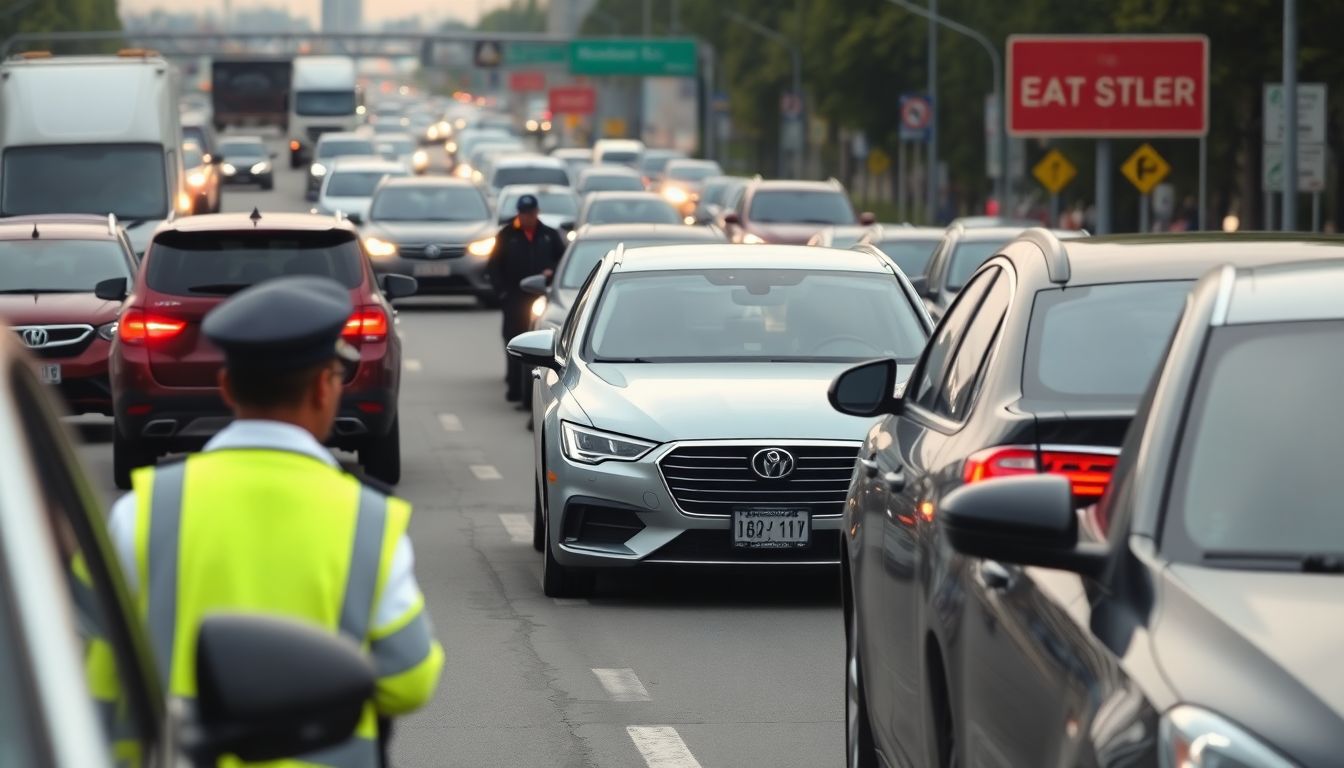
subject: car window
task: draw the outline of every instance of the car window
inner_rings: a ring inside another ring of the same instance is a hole
[[[564,359],[568,358],[572,349],[580,318],[583,314],[589,302],[592,286],[599,269],[592,268],[579,290],[575,305],[567,315],[557,347],[557,354]]]
[[[188,169],[199,167],[204,164],[204,155],[198,144],[193,144],[183,146],[182,152],[183,166]]]
[[[483,197],[475,187],[457,186],[417,186],[387,186],[378,191],[372,201],[370,221],[477,221],[490,219]]]
[[[338,171],[329,177],[324,193],[328,197],[370,197],[379,183],[385,178],[400,176],[400,174],[383,171]]]
[[[626,249],[686,243],[707,243],[712,242],[702,237],[692,237],[688,234],[686,238],[669,237],[651,238],[580,238],[574,242],[566,256],[559,283],[560,287],[571,289],[580,286],[605,255],[616,248],[619,244],[624,243]],[[688,232],[695,231],[688,227]]]
[[[334,140],[320,143],[317,152],[317,158],[329,158],[353,155],[370,155],[375,154],[375,147],[371,141],[352,139],[348,140]]]
[[[981,372],[985,369],[992,344],[996,339],[1011,300],[1011,283],[1000,271],[1000,278],[996,279],[980,304],[959,344],[934,404],[934,412],[960,422],[967,416]]]
[[[625,175],[591,174],[585,177],[581,191],[584,193],[602,191],[642,191],[644,187],[642,182],[638,177]]]
[[[568,174],[563,168],[542,166],[499,167],[494,173],[491,186],[495,188],[519,184],[530,184],[568,186],[569,182]]]
[[[263,144],[255,142],[227,142],[220,145],[220,154],[224,159],[232,161],[252,158],[259,159],[265,158],[268,154],[266,148]]]
[[[166,182],[169,165],[162,145],[110,145],[88,144],[9,147],[3,151],[3,167],[0,171],[0,213],[7,215],[43,214],[55,211],[104,215],[111,213],[126,221],[164,218],[171,208]]]
[[[256,283],[284,275],[312,275],[330,277],[350,288],[358,287],[364,281],[363,256],[354,234],[342,229],[322,232],[287,233],[273,232],[193,232],[171,231],[158,235],[149,250],[146,280],[152,290],[181,296],[230,295]]]
[[[591,224],[644,223],[665,224],[682,224],[682,218],[675,208],[661,198],[649,198],[621,198],[591,201],[585,214],[584,223]]]
[[[969,242],[962,240],[955,247],[947,260],[945,288],[949,291],[958,291],[978,268],[996,254],[1006,243],[997,241],[983,242]]]
[[[0,293],[19,293],[92,292],[97,283],[106,279],[131,276],[121,244],[116,240],[46,240],[40,239],[0,240]]]
[[[722,170],[717,163],[709,162],[689,163],[670,165],[666,174],[667,178],[678,181],[699,182],[709,177],[722,174]]]
[[[780,223],[812,223],[838,225],[855,223],[856,218],[847,197],[839,191],[793,190],[767,189],[759,191],[752,197],[750,215],[752,221],[759,224]]]
[[[983,297],[997,276],[998,270],[986,270],[973,281],[954,303],[937,328],[935,336],[926,349],[923,360],[912,379],[913,387],[906,390],[914,395],[908,400],[933,411],[937,394],[947,372],[946,367],[952,352],[971,320]]]
[[[883,241],[877,244],[878,248],[896,264],[906,276],[911,278],[924,275],[934,252],[938,245],[938,241],[932,240],[923,241],[915,240],[901,239]]]
[[[575,196],[567,192],[541,191],[524,193],[514,192],[501,196],[497,210],[501,212],[501,217],[516,210],[518,200],[522,194],[530,194],[538,199],[540,214],[555,214],[569,216],[577,215],[578,206]]]

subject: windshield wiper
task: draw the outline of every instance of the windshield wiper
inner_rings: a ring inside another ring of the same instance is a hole
[[[192,293],[199,293],[223,295],[230,295],[241,291],[249,287],[252,284],[236,283],[218,283],[214,284],[206,284],[189,287],[187,290]]]
[[[1228,550],[1213,550],[1204,553],[1203,558],[1207,561],[1224,564],[1268,564],[1284,570],[1321,574],[1344,574],[1344,553],[1289,553]]]
[[[594,363],[620,364],[631,363],[651,363],[656,362],[654,359],[640,357],[614,358],[599,357],[593,360]]]
[[[123,221],[119,221],[120,225],[128,231],[136,228],[148,222],[150,220],[142,217],[137,219],[128,219]]]

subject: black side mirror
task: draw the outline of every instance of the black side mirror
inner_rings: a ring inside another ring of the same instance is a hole
[[[559,371],[559,365],[555,355],[555,331],[551,329],[544,329],[521,334],[513,338],[507,345],[507,353],[512,356],[518,358],[527,366],[548,368]]]
[[[522,292],[533,295],[543,295],[547,293],[550,281],[544,274],[538,274],[527,277],[520,281],[519,288]]]
[[[739,216],[735,212],[724,214],[723,219],[724,224],[730,226],[735,226],[740,225],[741,221]]]
[[[575,222],[562,222],[559,226],[559,231],[570,232],[575,229]]]
[[[1089,575],[1099,574],[1106,561],[1104,545],[1080,545],[1078,541],[1078,519],[1068,478],[1050,473],[990,480],[963,486],[943,499],[936,513],[951,546],[964,555],[1023,565],[1062,569]]]
[[[101,281],[95,285],[94,292],[95,296],[102,300],[120,302],[126,298],[128,283],[127,278],[123,277],[106,279]]]
[[[898,373],[897,360],[886,358],[863,363],[840,374],[833,382],[828,391],[828,400],[834,409],[844,414],[867,418],[884,415],[899,414],[902,410],[902,400],[895,395]]]
[[[219,756],[232,754],[248,762],[273,760],[305,754],[340,744],[352,736],[376,684],[374,668],[358,647],[347,639],[298,622],[263,616],[228,614],[207,617],[201,625],[196,652],[198,720],[185,746],[201,764],[213,764]]]
[[[418,291],[418,282],[415,278],[403,275],[390,273],[382,276],[381,281],[383,293],[390,299],[404,298],[415,295]]]
[[[356,213],[345,214],[346,220],[353,224],[357,226],[362,224],[363,220],[361,214]]]
[[[928,297],[928,285],[927,276],[923,275],[918,275],[914,276],[907,276],[916,294],[921,297]]]

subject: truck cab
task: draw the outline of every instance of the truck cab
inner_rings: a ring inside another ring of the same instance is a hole
[[[350,57],[336,56],[302,56],[294,58],[288,125],[290,137],[291,167],[298,168],[309,162],[318,139],[324,133],[353,131],[358,125],[359,95],[355,62]]]

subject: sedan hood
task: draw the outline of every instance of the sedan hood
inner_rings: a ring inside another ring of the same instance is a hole
[[[1340,610],[1344,586],[1344,576],[1216,569],[1174,564],[1164,574],[1159,604],[1163,608],[1152,635],[1156,658],[1181,700],[1207,708],[1247,727],[1306,766],[1336,763],[1344,726],[1344,666],[1339,663],[1339,648],[1344,645],[1344,621]]]
[[[494,230],[489,221],[479,220],[467,222],[410,222],[376,221],[370,223],[367,232],[400,245],[416,244],[465,245],[493,234]]]
[[[812,223],[790,223],[766,224],[751,222],[748,229],[771,244],[796,245],[806,245],[811,238],[829,225]]]
[[[693,363],[599,364],[584,368],[571,387],[575,399],[597,428],[657,441],[720,439],[797,439],[862,440],[873,420],[844,415],[831,408],[826,395],[832,380],[853,363]]]
[[[0,295],[0,316],[6,324],[13,326],[24,325],[83,324],[98,326],[115,320],[121,303],[99,300],[92,292],[80,293],[10,294]]]

